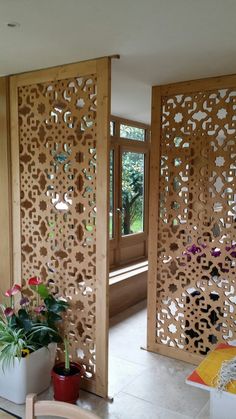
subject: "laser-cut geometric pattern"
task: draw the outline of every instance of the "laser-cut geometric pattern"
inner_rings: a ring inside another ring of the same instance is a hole
[[[199,355],[205,355],[218,342],[236,340],[236,318],[235,314],[236,292],[236,90],[219,90],[162,97],[161,160],[160,193],[160,202],[158,228],[157,305],[156,343],[183,350]]]
[[[22,272],[23,284],[31,276],[38,275],[56,292],[70,299],[70,311],[64,324],[70,337],[70,342],[72,358],[78,360],[86,366],[86,376],[88,380],[94,380],[96,371],[96,343],[95,339],[96,317],[95,313],[96,251],[96,119],[97,82],[96,76],[81,77],[21,87],[18,90],[19,112],[20,172],[21,195]]]

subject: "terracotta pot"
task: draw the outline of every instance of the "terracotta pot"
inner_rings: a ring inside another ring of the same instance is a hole
[[[52,377],[54,392],[54,399],[58,401],[63,401],[69,403],[76,403],[76,401],[79,397],[80,384],[81,378],[85,372],[84,368],[80,364],[71,362],[70,365],[70,372],[67,373],[64,368],[65,364],[63,363],[59,363],[55,365],[52,371]]]

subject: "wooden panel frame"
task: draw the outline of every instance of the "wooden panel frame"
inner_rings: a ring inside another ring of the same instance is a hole
[[[100,109],[97,119],[97,174],[96,178],[97,192],[97,217],[96,278],[96,383],[84,383],[84,388],[102,397],[107,397],[108,393],[108,339],[109,305],[109,291],[108,287],[109,275],[108,263],[109,243],[108,227],[109,189],[109,134],[110,112],[111,57],[100,58],[100,59],[65,65],[21,74],[10,77],[11,130],[12,160],[12,183],[13,205],[13,231],[14,235],[13,246],[13,277],[15,283],[21,283],[21,255],[20,204],[19,150],[18,117],[18,87],[47,82],[61,80],[79,75],[82,77],[91,74],[96,74],[99,88],[97,98],[98,106]]]
[[[151,228],[149,232],[148,243],[148,261],[149,265],[148,270],[148,283],[147,290],[148,288],[147,305],[147,350],[155,352],[156,350],[155,338],[156,324],[156,289],[157,253],[157,232],[158,220],[159,196],[158,192],[160,171],[160,138],[161,106],[161,101],[160,88],[155,86],[152,90],[152,110],[151,133],[150,161],[149,184],[153,186],[149,188],[149,224]]]
[[[234,74],[232,75],[227,75],[207,78],[187,81],[168,84],[166,85],[162,85],[154,87],[154,90],[159,87],[161,96],[172,95],[170,94],[190,93],[200,91],[206,91],[218,89],[229,88],[235,88],[236,84],[236,75]]]
[[[0,272],[1,284],[0,289],[1,293],[10,287],[12,275],[12,242],[11,219],[11,195],[10,162],[11,164],[10,155],[9,128],[9,81],[8,77],[0,77],[0,129],[1,133],[0,144],[0,193],[1,197],[0,210],[0,232],[1,236],[0,247],[0,253],[1,257],[0,262]]]
[[[231,88],[236,89],[236,75],[222,76],[182,82],[152,87],[152,116],[151,129],[152,135],[150,153],[150,185],[153,185],[150,189],[149,204],[149,223],[152,227],[149,233],[149,260],[148,283],[148,307],[147,330],[147,349],[152,352],[158,353],[194,364],[198,364],[202,360],[203,356],[183,351],[183,350],[162,345],[156,343],[156,322],[157,316],[156,309],[157,297],[156,293],[157,287],[157,238],[158,228],[159,206],[160,159],[160,153],[161,125],[162,121],[161,110],[161,101],[163,96],[192,93],[202,91],[206,91]]]

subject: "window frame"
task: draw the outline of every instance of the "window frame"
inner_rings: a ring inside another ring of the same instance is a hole
[[[110,238],[110,249],[114,256],[111,262],[111,268],[114,268],[147,258],[148,242],[148,209],[149,205],[148,201],[149,193],[149,164],[150,142],[150,126],[136,121],[125,119],[119,117],[111,116],[111,120],[114,124],[113,127],[114,135],[110,135],[110,150],[113,150],[114,156],[114,211],[113,215],[114,223],[114,234],[113,238]],[[143,232],[122,236],[121,231],[121,218],[118,214],[118,210],[122,208],[122,171],[122,152],[144,153],[144,227]],[[120,124],[128,125],[134,127],[145,129],[145,140],[143,141],[120,137]],[[142,242],[144,243],[144,250],[143,255],[135,255],[135,252],[130,252],[133,254],[124,261],[121,255],[123,249],[127,247],[127,250]]]

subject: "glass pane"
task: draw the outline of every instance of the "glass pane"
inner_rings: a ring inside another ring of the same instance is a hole
[[[110,202],[109,221],[109,237],[112,238],[114,237],[114,150],[111,150],[110,153]]]
[[[122,235],[133,234],[143,232],[144,218],[144,153],[128,152],[123,152],[122,155]]]
[[[114,131],[115,125],[114,121],[110,121],[110,135],[113,136],[114,135]]]
[[[131,126],[120,124],[120,137],[129,139],[134,140],[141,141],[145,141],[145,129]]]

